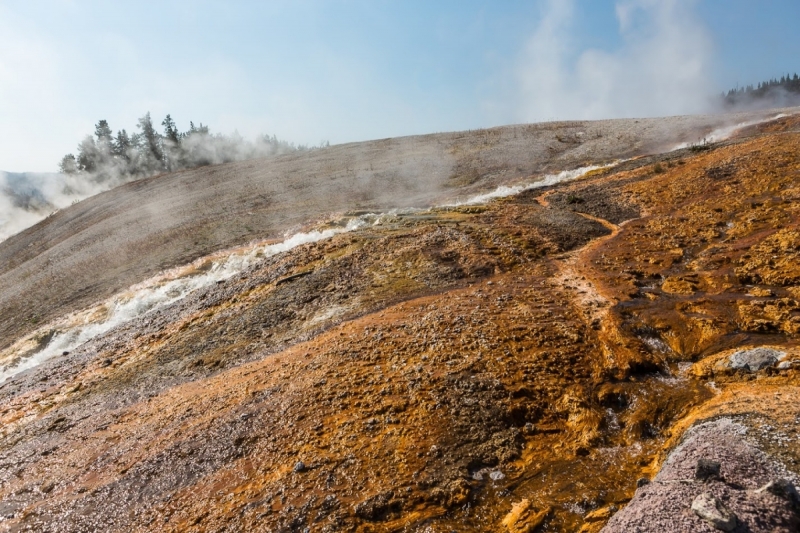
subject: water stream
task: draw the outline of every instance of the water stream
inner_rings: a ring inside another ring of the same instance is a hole
[[[294,234],[277,243],[262,242],[239,248],[216,253],[199,259],[188,265],[169,270],[134,286],[91,308],[70,314],[44,326],[0,352],[0,384],[22,372],[32,368],[57,355],[68,352],[126,322],[175,303],[196,290],[229,278],[243,271],[264,258],[289,251],[303,244],[324,240],[341,233],[353,231],[372,225],[380,225],[386,216],[393,217],[408,213],[421,213],[426,209],[410,209],[403,211],[392,211],[382,214],[365,214],[340,219],[324,228]],[[609,165],[594,165],[542,176],[532,182],[512,186],[502,185],[492,191],[441,205],[436,207],[452,207],[484,204],[494,199],[515,195],[528,190],[549,186],[579,178],[592,171],[612,167],[620,163],[616,162]],[[780,114],[767,119],[746,122],[712,131],[706,138],[706,142],[715,142],[727,138],[742,128],[786,116]],[[691,143],[683,143],[673,149],[687,148]]]
[[[687,148],[694,146],[701,146],[725,140],[729,138],[738,131],[744,128],[768,122],[789,116],[787,113],[780,113],[770,117],[742,122],[735,124],[718,128],[705,135],[703,139],[693,143],[689,142],[681,143],[673,147],[670,151],[674,151]]]

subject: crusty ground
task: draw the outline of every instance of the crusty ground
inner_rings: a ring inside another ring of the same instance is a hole
[[[461,196],[538,174],[654,152],[684,141],[697,141],[715,127],[775,115],[776,111],[745,114],[519,125],[482,130],[388,139],[335,146],[323,150],[196,169],[136,181],[71,206],[27,230],[0,243],[0,348],[5,348],[17,338],[66,313],[93,304],[159,272],[216,251],[255,240],[282,237],[284,233],[337,212],[429,205],[443,198]]]
[[[653,478],[691,425],[725,415],[751,429],[755,445],[790,472],[798,473],[798,418],[781,404],[798,398],[799,367],[752,374],[730,372],[713,363],[738,347],[768,345],[797,354],[800,331],[799,190],[800,119],[791,116],[724,144],[639,159],[569,184],[524,193],[480,207],[447,208],[396,217],[382,225],[342,235],[264,260],[245,273],[135,321],[0,386],[0,529],[8,531],[431,531],[597,531],[635,495],[637,478]]]

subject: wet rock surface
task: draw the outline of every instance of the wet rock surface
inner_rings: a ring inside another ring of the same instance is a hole
[[[733,369],[745,369],[751,372],[756,372],[764,368],[769,367],[774,365],[786,355],[785,352],[767,348],[756,348],[748,350],[741,350],[734,353],[729,357],[728,362],[729,367]]]
[[[769,349],[787,354],[783,361],[798,360],[796,263],[781,260],[800,221],[799,120],[782,118],[780,136],[765,131],[696,153],[687,150],[663,159],[660,173],[649,158],[592,174],[578,181],[479,205],[389,216],[383,223],[262,259],[242,273],[129,323],[0,385],[0,531],[511,531],[717,531],[707,519],[715,509],[726,527],[725,508],[738,517],[734,531],[795,531],[798,525],[792,490],[800,470],[800,376],[796,367],[743,372],[717,366],[736,352]],[[748,266],[763,260],[771,274],[754,279]],[[685,290],[664,290],[667,279],[681,281]]]

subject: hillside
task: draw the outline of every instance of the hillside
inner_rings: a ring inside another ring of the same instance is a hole
[[[279,238],[311,223],[350,210],[382,210],[401,207],[433,205],[443,198],[463,196],[540,174],[657,151],[683,141],[698,142],[714,129],[776,114],[764,112],[738,115],[522,125],[475,131],[381,140],[333,147],[309,153],[207,167],[132,182],[69,207],[0,244],[0,349],[7,346],[16,338],[69,311],[95,303],[161,271],[222,249],[260,239]]]
[[[767,120],[770,114],[528,125],[360,143],[296,155],[211,167],[141,180],[88,199],[0,244],[0,349],[36,331],[42,344],[57,332],[42,325],[85,307],[89,321],[112,311],[98,303],[163,271],[228,247],[232,255],[253,240],[264,240],[246,268],[0,383],[0,529],[7,531],[509,531],[716,531],[689,508],[701,492],[712,495],[736,513],[740,531],[797,531],[800,517],[790,489],[754,492],[772,480],[798,481],[800,461],[800,115]],[[287,232],[338,230],[282,253],[264,253]],[[574,181],[534,187],[542,174],[601,164]],[[457,201],[514,183],[531,186],[501,198],[458,205]],[[758,119],[723,142],[694,145],[720,128]],[[168,276],[189,277],[211,270],[220,253]],[[697,477],[697,459],[720,461],[721,474]]]

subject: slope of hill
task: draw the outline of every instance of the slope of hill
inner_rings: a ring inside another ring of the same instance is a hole
[[[469,194],[532,175],[653,152],[681,141],[698,142],[715,128],[770,116],[773,112],[760,114],[522,125],[475,131],[383,140],[339,146],[308,153],[208,167],[136,181],[88,199],[55,214],[34,227],[0,243],[0,347],[6,347],[15,338],[71,310],[92,304],[159,272],[223,248],[235,246],[256,239],[279,238],[289,231],[339,212],[356,209],[373,210],[430,205],[445,197]]]
[[[686,531],[714,531],[690,506],[703,492],[723,502],[750,531],[794,531],[800,522],[790,491],[754,490],[779,478],[798,479],[800,421],[800,239],[800,117],[794,115],[743,129],[732,140],[630,159],[567,183],[532,189],[481,204],[393,212],[371,220],[371,225],[259,259],[238,275],[209,285],[172,304],[120,326],[63,356],[51,359],[0,384],[0,528],[6,530],[109,531],[598,531],[608,522],[611,531],[658,530],[680,522]],[[156,271],[207,252],[304,225],[324,230],[327,212],[447,203],[532,174],[640,155],[706,136],[723,118],[692,118],[530,126],[376,142],[321,151],[308,160],[283,158],[264,169],[252,161],[147,180],[89,199],[2,244],[4,346],[50,319],[91,303]],[[721,461],[721,477],[688,479],[698,458]],[[40,322],[5,322],[26,305]],[[751,348],[758,348],[765,366],[753,364]]]

